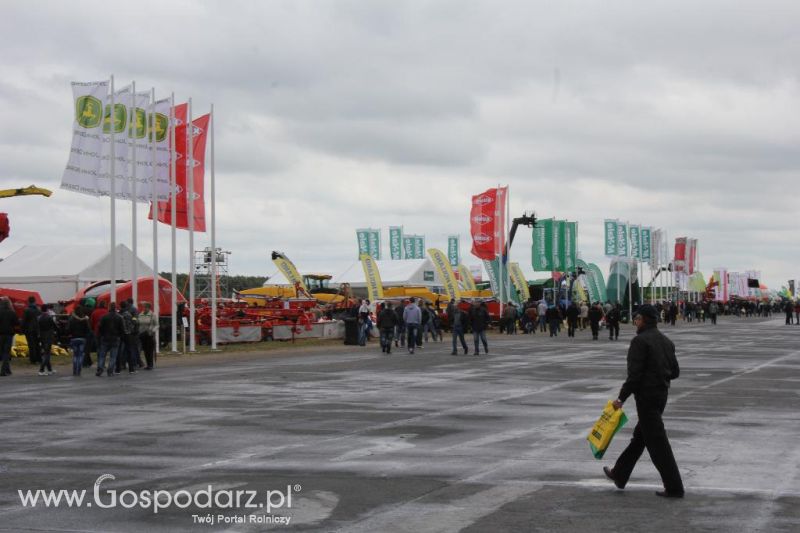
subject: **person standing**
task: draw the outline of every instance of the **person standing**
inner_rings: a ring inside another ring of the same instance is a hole
[[[794,307],[789,299],[785,304],[784,309],[786,318],[785,325],[793,325],[793,315]]]
[[[625,487],[639,458],[646,448],[664,483],[664,490],[656,492],[658,496],[680,498],[684,497],[684,488],[678,467],[666,433],[662,417],[667,401],[671,381],[679,377],[680,371],[673,342],[658,330],[656,310],[650,305],[643,305],[635,319],[638,334],[632,339],[627,356],[627,378],[622,386],[617,399],[613,403],[614,409],[619,409],[630,395],[634,396],[639,421],[633,431],[632,440],[617,460],[613,468],[604,467],[604,473],[620,489]]]
[[[98,332],[99,346],[96,376],[101,376],[104,370],[106,355],[109,355],[109,362],[107,372],[109,377],[115,374],[118,351],[120,347],[120,340],[124,334],[123,320],[116,311],[116,304],[113,302],[109,304],[108,312],[100,319],[98,326]]]
[[[55,315],[50,305],[44,304],[42,307],[41,312],[38,318],[39,334],[39,338],[41,346],[41,356],[42,358],[38,374],[41,376],[55,374],[51,365],[52,345],[55,339],[56,328]]]
[[[395,335],[394,339],[395,347],[405,347],[405,324],[403,318],[404,309],[408,302],[407,301],[403,301],[396,306],[395,312],[396,318]]]
[[[143,311],[139,313],[137,317],[138,321],[139,335],[138,333],[140,343],[145,356],[146,363],[145,370],[152,370],[154,367],[155,345],[155,338],[158,327],[158,318],[152,311],[152,305],[148,302],[143,302]]]
[[[22,329],[25,336],[28,347],[29,360],[31,364],[38,364],[42,363],[38,319],[41,312],[37,306],[35,297],[32,296],[28,298],[28,306],[24,312],[22,320]]]
[[[468,355],[468,347],[465,340],[464,334],[468,320],[467,314],[457,305],[453,305],[452,312],[449,316],[452,329],[452,350],[451,355],[457,355],[457,340],[460,340],[460,342],[464,351],[464,355]]]
[[[397,324],[397,316],[394,310],[391,302],[387,301],[377,317],[377,325],[380,335],[380,341],[382,352],[389,354],[391,353],[392,342],[395,328]]]
[[[712,325],[717,325],[717,317],[719,309],[717,304],[715,301],[711,301],[708,307],[709,315]]]
[[[19,319],[11,304],[10,300],[5,296],[0,299],[0,376],[8,376],[12,375],[10,364],[11,351],[16,327],[20,324]]]
[[[470,320],[473,335],[475,351],[475,356],[479,355],[479,348],[481,341],[483,345],[485,354],[489,354],[486,332],[490,319],[486,302],[480,302],[480,304],[472,309]]]
[[[365,346],[367,341],[369,326],[369,300],[363,300],[358,310],[359,337],[358,342],[360,346]]]
[[[561,314],[558,308],[554,305],[549,307],[546,312],[546,319],[549,326],[550,336],[551,337],[557,336],[559,327],[562,319]]]
[[[418,333],[421,323],[421,312],[416,303],[416,298],[411,298],[410,302],[404,309],[403,316],[403,320],[405,324],[407,335],[407,347],[410,354],[414,354]]]
[[[600,322],[603,317],[603,312],[599,302],[596,302],[588,312],[588,317],[591,329],[593,340],[598,340],[599,334]]]
[[[130,374],[135,374],[139,359],[138,348],[138,324],[130,304],[127,300],[121,303],[121,310],[119,314],[123,323],[123,334],[121,344],[120,353],[117,358],[116,371],[118,374],[122,370],[127,363],[128,370]]]
[[[587,301],[582,301],[580,308],[580,326],[581,330],[585,330],[588,325],[588,320],[589,306]]]
[[[580,315],[580,309],[574,301],[568,307],[566,312],[568,327],[568,337],[575,337],[575,332],[577,328],[578,324],[578,320]]]
[[[619,335],[620,327],[620,308],[618,304],[613,306],[610,311],[606,315],[606,321],[609,332],[609,340],[617,340]]]
[[[541,300],[537,306],[537,310],[540,323],[539,322],[540,332],[547,332],[547,319],[546,315],[548,310],[548,306],[544,300]]]
[[[72,372],[73,376],[80,376],[83,365],[85,349],[87,342],[91,335],[90,320],[85,314],[82,306],[77,306],[68,319],[67,330],[70,340],[70,347],[72,351],[72,358],[73,368]]]
[[[90,367],[92,363],[90,356],[91,350],[99,353],[100,343],[98,329],[100,320],[104,315],[108,313],[108,308],[105,301],[100,301],[90,315],[91,340],[87,342],[86,354],[84,358],[84,367]]]
[[[517,309],[513,302],[509,301],[503,312],[503,318],[505,330],[508,335],[516,334],[516,323],[518,314]]]

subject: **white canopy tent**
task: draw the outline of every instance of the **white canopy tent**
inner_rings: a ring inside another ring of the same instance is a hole
[[[443,287],[443,283],[430,258],[424,259],[392,260],[381,260],[376,262],[383,287],[408,286]],[[366,284],[362,263],[358,261],[351,265],[342,273],[333,277],[331,284],[349,283],[352,288],[365,288]]]
[[[36,246],[25,246],[0,261],[0,287],[38,291],[44,302],[51,303],[72,298],[78,290],[94,282],[111,279],[111,254],[108,246],[98,245],[38,245]],[[134,257],[132,251],[123,244],[119,244],[115,250],[117,279],[131,280],[132,274],[132,264],[136,261],[137,277],[153,277],[152,268],[140,259]]]

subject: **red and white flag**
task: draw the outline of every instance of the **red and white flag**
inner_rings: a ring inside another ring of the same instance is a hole
[[[471,235],[473,241],[472,254],[481,259],[493,260],[501,253],[505,245],[504,237],[505,219],[505,205],[507,194],[507,187],[493,188],[472,197],[472,205],[470,216]]]
[[[674,253],[673,272],[686,272],[686,259],[687,237],[681,237],[676,239]]]
[[[176,156],[176,228],[181,229],[189,229],[188,206],[188,186],[187,175],[188,149],[186,121],[187,109],[186,103],[175,106],[174,114],[176,121],[176,132],[175,136]],[[210,115],[206,114],[192,121],[193,131],[192,135],[193,147],[192,153],[194,162],[193,175],[194,211],[194,231],[205,232],[204,177],[205,152]],[[171,201],[158,202],[158,221],[171,226]],[[152,219],[152,210],[148,218]]]
[[[693,239],[689,238],[686,242],[687,246],[686,257],[688,264],[688,272],[690,275],[694,273],[696,269],[697,263],[697,239]]]

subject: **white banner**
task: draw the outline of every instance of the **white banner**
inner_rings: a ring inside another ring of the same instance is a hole
[[[115,136],[115,190],[117,199],[132,199],[133,161],[133,143],[136,142],[136,165],[137,199],[143,202],[150,201],[152,196],[152,148],[149,142],[148,112],[150,92],[137,93],[135,104],[130,85],[115,92],[113,114],[109,94],[109,81],[83,83],[72,82],[75,115],[73,122],[73,137],[69,161],[62,176],[61,188],[93,196],[111,196],[111,144],[112,122]],[[157,194],[160,200],[167,200],[169,196],[169,139],[167,129],[157,133],[157,154],[156,173],[158,181]],[[157,128],[168,126],[169,100],[160,103],[156,124]]]

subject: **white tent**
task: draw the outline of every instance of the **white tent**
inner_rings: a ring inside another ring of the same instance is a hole
[[[381,260],[376,262],[383,287],[410,286],[442,287],[443,283],[431,260],[428,258],[424,259],[392,260]],[[361,261],[357,261],[340,274],[333,277],[331,284],[349,283],[352,288],[361,288],[366,287],[365,277]]]
[[[37,246],[25,246],[0,261],[0,287],[38,291],[45,302],[51,303],[72,298],[78,290],[92,283],[111,278],[111,254],[108,246],[96,245],[41,245]],[[140,259],[134,257],[132,251],[123,244],[118,244],[116,251],[117,279],[131,280],[133,260],[137,261],[137,277],[152,277],[153,269]]]

